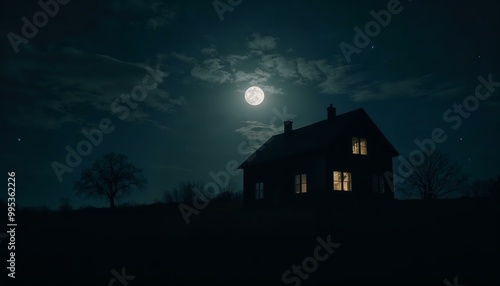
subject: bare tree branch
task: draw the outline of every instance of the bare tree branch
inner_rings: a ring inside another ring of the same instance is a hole
[[[436,151],[425,159],[425,160],[421,165],[414,167],[414,172],[405,180],[405,188],[416,193],[421,200],[430,200],[444,198],[453,193],[457,193],[464,190],[467,185],[467,176],[464,175],[459,165],[454,162],[443,153]]]
[[[74,183],[74,188],[78,196],[93,197],[106,197],[110,203],[110,208],[115,208],[115,201],[129,195],[133,189],[143,190],[148,182],[142,173],[143,170],[130,163],[124,154],[108,153],[101,159],[95,161],[91,167],[82,171],[80,179]]]

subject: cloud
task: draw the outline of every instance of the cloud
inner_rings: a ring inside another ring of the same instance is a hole
[[[164,27],[175,19],[175,13],[169,10],[165,9],[161,9],[160,12],[157,12],[157,15],[152,17],[146,21],[146,26],[154,30]]]
[[[247,44],[248,48],[252,50],[263,51],[271,50],[276,48],[276,38],[270,36],[266,36],[262,37],[258,33],[253,33],[252,38],[254,39],[248,40]]]
[[[202,53],[212,57],[218,54],[218,53],[217,49],[215,45],[212,44],[208,47],[202,48],[201,51]]]
[[[38,127],[43,129],[56,130],[61,128],[65,124],[71,123],[75,123],[81,125],[85,122],[83,119],[66,110],[56,109],[42,103],[38,104],[33,104],[25,106],[20,106],[16,109],[17,113],[11,117],[11,121],[17,125],[22,126],[31,126]]]
[[[245,154],[251,154],[259,148],[271,137],[282,132],[282,128],[271,124],[267,124],[262,122],[256,121],[243,121],[244,126],[243,126],[235,130],[235,132],[241,134],[247,141],[246,147],[243,152]]]
[[[429,93],[435,96],[440,97],[447,97],[456,96],[457,94],[461,94],[464,92],[465,88],[464,86],[459,85],[455,82],[451,81],[449,81],[442,83],[439,84],[434,88],[430,90],[429,89]]]
[[[143,63],[125,62],[109,56],[89,53],[73,48],[65,48],[46,51],[25,52],[24,56],[6,60],[0,69],[0,75],[9,82],[2,87],[2,92],[7,92],[13,95],[12,105],[18,106],[17,110],[2,108],[2,112],[15,124],[32,126],[49,129],[57,129],[66,124],[86,125],[99,120],[104,116],[114,116],[111,110],[111,103],[123,94],[129,94],[135,86],[142,85],[142,81],[148,73]],[[160,112],[168,112],[185,103],[181,98],[174,99],[162,88],[162,84],[156,84],[156,89],[149,91],[146,100],[137,104],[142,108],[132,109],[127,121],[153,122],[148,114],[148,110],[156,110]],[[160,67],[160,77],[165,78],[169,74],[163,72]],[[36,77],[29,76],[36,74]]]
[[[172,52],[171,55],[173,57],[183,62],[191,64],[196,64],[197,62],[197,60],[193,57],[189,57],[185,55],[182,53],[179,54],[179,53]]]
[[[277,75],[285,79],[298,77],[297,70],[297,66],[295,61],[291,59],[288,59],[278,54],[272,54],[270,55],[264,55],[261,57],[260,64],[263,68],[268,69],[272,71],[277,73]]]
[[[192,76],[201,80],[214,83],[222,83],[230,81],[231,76],[229,72],[223,70],[224,66],[221,59],[208,59],[203,61],[202,65],[196,65],[191,71]]]
[[[147,21],[146,25],[154,30],[158,28],[160,28],[164,26],[168,23],[168,19],[170,18],[162,17],[153,17],[148,20]]]
[[[267,72],[262,71],[260,68],[256,68],[254,72],[252,73],[247,73],[243,71],[240,70],[234,73],[234,82],[247,82],[251,85],[259,85],[266,82],[267,81],[271,78],[271,74]]]
[[[273,86],[269,85],[260,85],[260,86],[263,90],[265,94],[270,95],[280,95],[284,94],[283,89],[281,88],[277,88]]]
[[[136,0],[115,0],[108,2],[109,8],[117,13],[135,14],[136,16],[141,18],[140,20],[131,22],[132,25],[143,25],[150,29],[155,30],[166,26],[172,22],[176,17],[176,15],[164,2],[155,0],[146,0],[142,1]]]
[[[233,67],[241,63],[241,62],[250,58],[248,55],[236,55],[233,54],[229,55],[224,58],[226,62],[228,62],[231,67]]]
[[[173,98],[167,91],[159,89],[155,94],[155,96],[148,96],[145,101],[151,108],[160,112],[165,113],[170,113],[176,111],[177,107],[185,105],[187,102],[184,96],[176,97],[178,98]]]
[[[345,65],[339,62],[338,60],[328,61],[324,59],[319,60],[309,61],[302,60],[298,62],[301,66],[300,74],[302,75],[301,82],[304,84],[310,83],[315,84],[321,93],[329,95],[338,95],[349,91],[353,85],[358,85],[361,79],[354,71],[355,66],[351,65]]]
[[[451,96],[461,91],[462,87],[452,82],[442,82],[433,78],[429,75],[415,78],[382,78],[377,74],[367,72],[361,65],[346,65],[338,54],[330,59],[308,59],[301,57],[294,57],[292,53],[281,54],[276,52],[276,39],[270,36],[262,37],[256,32],[246,44],[250,50],[242,54],[221,55],[214,45],[201,49],[202,54],[209,57],[198,64],[196,58],[188,57],[183,54],[175,54],[176,58],[193,65],[191,75],[200,80],[212,83],[244,83],[248,85],[256,85],[262,88],[266,94],[284,94],[283,88],[269,84],[277,79],[288,81],[294,84],[315,86],[321,94],[345,97],[357,102],[380,100],[385,100],[398,97],[436,96],[440,97]],[[248,70],[248,64],[256,61],[258,67]]]
[[[320,80],[322,75],[322,72],[317,68],[318,62],[314,61],[307,61],[302,58],[298,58],[297,61],[297,71],[300,76],[310,82]]]
[[[464,87],[452,81],[437,83],[438,80],[431,75],[420,76],[422,77],[394,80],[374,80],[370,81],[366,79],[366,83],[355,86],[352,91],[351,99],[355,101],[361,102],[373,100],[385,100],[394,98],[409,97],[422,97],[426,96],[437,97],[448,97],[463,93]]]

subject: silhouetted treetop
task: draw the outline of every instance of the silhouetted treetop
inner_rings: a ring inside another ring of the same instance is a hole
[[[141,169],[132,164],[125,155],[111,152],[103,156],[103,158],[95,161],[90,168],[84,169],[81,174],[80,180],[77,180],[74,185],[77,195],[89,197],[104,197],[108,199],[110,204],[110,208],[115,208],[115,201],[129,195],[132,190],[143,190],[147,184],[147,180],[144,176]]]

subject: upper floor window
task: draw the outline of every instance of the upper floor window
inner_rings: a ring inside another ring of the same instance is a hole
[[[300,174],[295,176],[295,193],[297,194],[302,193],[306,193],[307,191],[307,180],[306,182],[307,177],[306,174]]]
[[[365,138],[353,137],[352,138],[352,150],[353,154],[356,154],[367,155],[367,142]]]

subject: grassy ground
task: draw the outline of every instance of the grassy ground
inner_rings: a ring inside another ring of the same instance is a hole
[[[294,283],[285,284],[282,280],[283,273],[295,264],[301,265],[305,258],[312,256],[320,237],[326,240],[329,234],[332,241],[342,244],[304,280],[300,280],[300,285],[445,285],[443,279],[448,279],[452,286],[454,278],[458,276],[458,285],[499,285],[499,228],[498,203],[490,200],[445,200],[430,202],[411,201],[367,202],[354,201],[268,207],[245,209],[236,204],[211,204],[186,226],[176,205],[156,205],[109,210],[93,209],[59,213],[19,213],[17,235],[17,282],[27,285],[115,285],[217,285],[221,284],[244,285],[299,285]],[[108,284],[113,277],[112,268],[119,272],[125,266],[126,274],[136,276],[124,284],[118,282]]]

